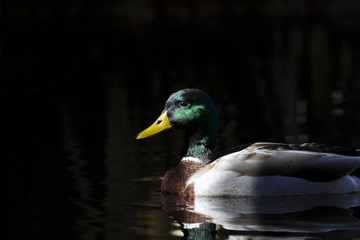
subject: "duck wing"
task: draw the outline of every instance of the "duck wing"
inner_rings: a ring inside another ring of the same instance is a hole
[[[322,182],[335,180],[349,174],[360,167],[360,156],[356,155],[356,149],[352,154],[342,155],[331,152],[312,151],[309,146],[305,147],[301,147],[301,145],[291,145],[279,143],[256,143],[240,151],[229,154],[221,157],[206,167],[208,169],[215,168],[220,171],[233,171],[242,175],[255,176],[265,176],[276,175],[303,178],[311,181]]]

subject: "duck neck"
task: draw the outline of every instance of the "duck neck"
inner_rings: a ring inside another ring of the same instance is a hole
[[[204,131],[204,129],[199,128],[194,134],[188,133],[187,134],[187,140],[184,145],[182,153],[182,157],[193,157],[201,160],[204,164],[208,164],[213,161],[215,156],[214,151],[216,143],[216,134],[212,133],[213,134],[204,134],[208,131]]]

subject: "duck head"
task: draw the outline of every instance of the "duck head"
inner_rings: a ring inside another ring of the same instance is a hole
[[[149,137],[171,128],[176,128],[186,132],[187,140],[184,145],[182,157],[195,157],[205,162],[209,162],[213,160],[218,126],[218,115],[213,101],[207,94],[200,90],[196,89],[184,89],[172,94],[166,102],[164,110],[159,117],[150,127],[139,133],[136,137],[137,140]]]

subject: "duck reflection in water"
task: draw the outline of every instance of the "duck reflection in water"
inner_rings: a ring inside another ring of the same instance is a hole
[[[289,233],[299,233],[320,234],[325,234],[331,231],[360,231],[360,218],[354,214],[354,209],[359,208],[360,204],[360,193],[354,193],[350,194],[336,194],[319,196],[263,197],[239,197],[235,198],[213,197],[201,197],[197,198],[193,205],[174,195],[163,195],[163,208],[180,223],[186,236],[197,236],[189,239],[215,239],[216,229],[216,225],[222,226],[219,229],[229,230],[228,235],[246,234],[244,232],[266,232]]]
[[[321,196],[332,194],[340,196],[360,191],[360,179],[350,174],[360,166],[360,150],[338,147],[330,147],[319,144],[306,144],[258,143],[242,145],[229,151],[216,160],[214,152],[216,142],[218,122],[218,117],[214,102],[206,93],[196,89],[184,89],[172,94],[167,101],[160,117],[148,128],[137,135],[135,139],[143,139],[171,128],[176,128],[184,131],[187,137],[177,162],[174,167],[166,172],[162,183],[161,190],[164,195],[170,195],[166,202],[174,196],[178,203],[187,203],[182,206],[193,206],[192,211],[182,212],[175,211],[178,219],[186,218],[197,219],[197,215],[188,214],[196,212],[202,216],[216,216],[210,218],[219,221],[226,218],[217,218],[216,213],[224,213],[219,209],[229,209],[225,213],[226,217],[230,214],[241,215],[241,221],[247,220],[250,222],[239,224],[248,230],[252,226],[263,229],[253,222],[259,219],[251,214],[290,214],[294,212],[304,212],[315,206],[329,206],[329,202],[325,205],[318,199],[335,199],[335,195],[329,198]],[[285,206],[289,209],[279,208],[283,202],[284,195],[287,200]],[[314,196],[319,197],[294,197],[292,201],[290,196]],[[354,205],[349,204],[340,209],[346,209]],[[243,212],[249,208],[258,211]],[[305,206],[312,206],[304,210],[300,210]],[[339,207],[333,202],[330,206]],[[205,212],[210,208],[211,212]],[[293,201],[298,199],[302,201]]]

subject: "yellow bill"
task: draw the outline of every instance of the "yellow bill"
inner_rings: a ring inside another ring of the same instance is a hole
[[[167,111],[163,111],[162,113],[154,123],[149,127],[143,131],[138,134],[135,138],[137,140],[149,137],[156,134],[168,129],[169,129],[172,127],[167,116]]]

